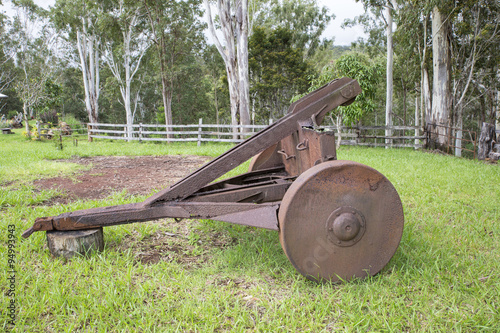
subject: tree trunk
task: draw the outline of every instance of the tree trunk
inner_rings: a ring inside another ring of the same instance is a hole
[[[94,123],[98,121],[98,102],[100,90],[99,86],[100,82],[99,71],[99,57],[100,59],[98,40],[93,36],[88,36],[86,29],[85,22],[83,22],[83,32],[77,31],[77,45],[82,73],[84,86],[86,110],[89,118],[89,122]]]
[[[437,7],[434,7],[433,12],[432,24],[433,42],[433,84],[432,107],[431,122],[438,125],[433,133],[438,137],[435,138],[441,147],[448,144],[448,129],[449,123],[451,95],[450,80],[451,82],[451,73],[450,44],[448,36],[449,28],[449,22],[445,21],[445,18]]]
[[[55,257],[62,257],[69,259],[75,256],[87,256],[94,252],[98,252],[103,251],[104,247],[103,227],[93,229],[80,230],[72,231],[60,231],[54,230],[46,232],[47,243],[50,253]]]
[[[25,124],[25,128],[27,135],[28,138],[31,138],[31,135],[28,120],[28,112],[27,107],[28,109],[26,102],[23,102],[23,113]]]
[[[429,81],[428,69],[426,64],[427,58],[427,25],[429,17],[427,14],[423,19],[423,32],[422,49],[422,53],[420,65],[421,73],[421,106],[420,111],[421,113],[422,127],[426,128],[424,127],[430,122],[431,116],[431,94],[430,90]]]
[[[219,110],[218,106],[217,87],[217,79],[214,79],[213,86],[214,84],[214,100],[216,116],[217,134],[218,133],[220,133],[219,122]],[[217,137],[220,138],[220,135],[218,134]]]
[[[127,135],[128,141],[132,141],[133,123],[133,117],[131,107],[131,75],[130,71],[131,61],[130,47],[131,37],[132,37],[128,29],[127,33],[123,32],[124,42],[124,58],[125,80],[125,86],[123,89],[123,94],[124,105],[126,113],[127,129]]]
[[[392,43],[393,35],[392,29],[393,27],[393,23],[391,9],[388,7],[386,7],[387,21],[387,62],[386,85],[386,119],[385,123],[386,127],[385,134],[386,138],[385,143],[386,143],[386,148],[389,148],[392,143],[392,139],[387,138],[392,136],[392,130],[388,127],[392,127],[393,89],[393,41]]]
[[[208,0],[204,0],[207,16],[209,29],[216,46],[224,61],[227,74],[231,108],[231,122],[233,126],[233,139],[237,139],[238,135],[238,113],[240,116],[241,124],[250,124],[249,109],[248,105],[249,101],[248,66],[248,0],[242,0],[236,11],[236,28],[233,24],[233,16],[231,12],[231,0],[217,0],[218,18],[220,22],[221,34],[225,42],[224,47],[220,41],[212,19],[210,4]],[[237,39],[238,51],[238,61],[236,55],[235,39]],[[239,68],[240,63],[242,68]]]
[[[430,88],[429,81],[428,69],[424,65],[421,70],[421,100],[421,112],[424,114],[425,124],[431,123],[432,104],[431,103],[431,92]]]
[[[173,121],[172,110],[172,101],[173,97],[172,90],[168,89],[164,97],[165,99],[164,103],[165,107],[164,111],[165,115],[165,117],[167,128],[166,126],[167,132],[173,131],[172,130]],[[173,134],[167,134],[167,138],[170,139],[174,137]]]
[[[160,60],[160,65],[162,88],[162,98],[164,110],[165,117],[166,131],[169,132],[171,131],[173,123],[172,112],[171,113],[172,95],[171,86],[168,81],[167,69],[165,57],[166,46],[165,45],[165,38],[162,31],[159,43],[157,45],[157,49],[159,54]],[[167,134],[167,139],[173,138],[173,134]]]
[[[456,132],[455,145],[455,156],[460,157],[462,156],[462,144],[463,130],[462,132],[463,126],[463,108],[461,103],[458,107],[457,113],[456,118],[457,116],[455,127],[457,128]]]
[[[415,124],[414,124],[416,128],[414,133],[416,138],[418,135],[419,137],[419,130],[418,128],[419,124],[419,120],[420,114],[419,109],[418,96],[416,96],[415,99]],[[414,139],[415,149],[417,149],[417,145],[419,144],[419,139]]]
[[[500,91],[497,91],[496,94],[496,130],[499,131],[500,131]]]
[[[495,140],[495,126],[484,122],[482,125],[479,143],[478,146],[478,160],[483,160],[487,157],[488,157],[490,150],[491,152],[492,145],[492,141]]]
[[[231,123],[234,127],[233,128],[233,139],[237,140],[238,136],[238,116],[237,118],[239,107],[238,81],[237,75],[234,70],[235,68],[231,68],[228,66],[226,66],[226,70],[228,75],[228,85],[230,98],[231,112]]]
[[[237,52],[238,54],[237,59],[238,63],[239,103],[239,112],[241,125],[250,125],[249,98],[249,87],[248,42],[248,0],[242,0],[242,1],[238,9],[237,18]],[[242,132],[248,132],[249,128],[242,128]]]

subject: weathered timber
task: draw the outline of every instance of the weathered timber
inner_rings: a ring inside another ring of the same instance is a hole
[[[84,256],[89,255],[93,252],[104,250],[103,229],[101,226],[100,228],[83,230],[69,231],[47,231],[46,235],[48,247],[51,254],[56,257],[63,257],[67,259],[80,255]]]

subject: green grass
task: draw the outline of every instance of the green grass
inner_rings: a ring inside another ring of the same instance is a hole
[[[14,331],[25,332],[118,332],[149,331],[210,332],[214,331],[307,332],[389,332],[414,331],[500,332],[500,186],[500,166],[410,150],[391,150],[342,147],[338,153],[339,159],[349,159],[369,165],[386,175],[400,193],[405,213],[405,228],[400,246],[390,263],[375,277],[335,285],[311,283],[296,272],[281,250],[277,232],[210,221],[183,221],[177,224],[171,219],[105,228],[105,251],[87,258],[57,259],[50,257],[43,233],[37,233],[27,240],[20,239],[21,232],[32,224],[36,217],[54,215],[71,210],[124,203],[145,199],[118,193],[102,201],[81,201],[63,205],[46,206],[45,202],[56,192],[33,192],[32,181],[38,178],[73,172],[82,166],[52,161],[73,156],[194,154],[216,156],[228,149],[228,145],[174,145],[113,142],[80,142],[76,148],[69,140],[60,152],[50,141],[30,142],[18,135],[0,135],[1,233],[0,268],[7,267],[7,225],[15,225],[16,245],[16,294],[17,316]],[[0,326],[7,329],[7,269],[1,269]],[[248,164],[244,164],[233,173],[243,172]]]

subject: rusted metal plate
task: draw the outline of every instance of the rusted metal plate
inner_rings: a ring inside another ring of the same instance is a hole
[[[285,180],[279,180],[277,181],[270,181],[266,184],[255,186],[250,185],[244,186],[242,185],[234,189],[229,188],[229,189],[215,191],[202,195],[194,195],[183,201],[202,202],[227,202],[250,203],[254,203],[258,204],[266,202],[272,202],[281,201],[288,188],[292,182]]]
[[[398,246],[402,235],[404,220],[402,205],[398,194],[393,185],[382,174],[370,167],[351,161],[329,161],[311,168],[299,176],[285,194],[279,211],[280,241],[287,256],[296,269],[309,279],[316,281],[336,281],[376,274],[390,261]]]
[[[280,143],[276,143],[253,157],[250,163],[249,168],[249,172],[260,170],[281,166],[283,165],[281,158],[277,151],[281,149]]]
[[[278,225],[277,212],[279,208],[279,203],[276,203],[272,205],[259,205],[250,211],[240,211],[233,213],[225,215],[218,216],[214,218],[215,220],[237,224],[268,229],[273,230],[279,230]]]

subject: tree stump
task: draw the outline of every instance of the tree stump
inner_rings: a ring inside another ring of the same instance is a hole
[[[490,152],[489,155],[489,159],[492,161],[496,161],[500,160],[500,153],[498,152]]]
[[[56,257],[60,257],[61,256],[68,259],[76,255],[81,255],[85,256],[90,255],[91,252],[96,251],[101,251],[104,249],[103,228],[73,231],[47,231],[46,234],[48,247],[51,254]]]
[[[478,147],[478,160],[485,160],[489,155],[490,150],[491,152],[492,147],[492,143],[495,139],[496,138],[495,127],[494,125],[483,122]]]

